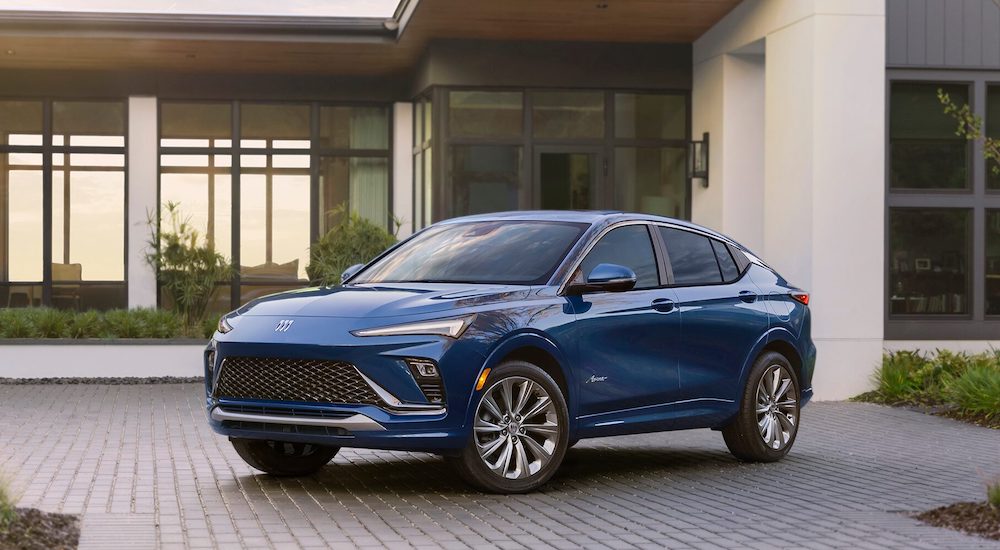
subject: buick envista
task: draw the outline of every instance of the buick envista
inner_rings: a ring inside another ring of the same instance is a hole
[[[782,459],[795,443],[801,407],[809,401],[816,353],[810,334],[809,294],[790,284],[745,247],[709,229],[675,219],[617,212],[559,212],[533,211],[470,216],[436,223],[397,244],[366,265],[349,267],[340,286],[301,289],[257,299],[224,316],[205,353],[206,403],[210,427],[229,438],[238,453],[251,467],[276,476],[308,475],[324,467],[343,446],[442,454],[468,483],[488,492],[517,493],[533,490],[552,478],[569,447],[584,438],[699,428],[720,430],[728,449],[741,460],[768,462]]]

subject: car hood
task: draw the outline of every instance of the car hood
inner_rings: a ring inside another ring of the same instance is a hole
[[[242,315],[317,317],[370,318],[426,314],[526,298],[530,290],[529,286],[443,283],[395,283],[391,284],[366,284],[341,287],[310,288],[269,296],[250,303],[243,308]]]

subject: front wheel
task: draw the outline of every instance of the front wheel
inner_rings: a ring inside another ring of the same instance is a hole
[[[302,476],[314,473],[327,464],[339,451],[339,447],[300,443],[232,438],[231,443],[241,458],[249,465],[270,475],[286,477]]]
[[[787,358],[777,352],[768,352],[761,355],[755,362],[751,370],[742,396],[740,409],[735,419],[722,429],[724,439],[731,453],[740,460],[755,462],[773,462],[781,459],[788,453],[794,443],[799,425],[800,406],[798,380]]]
[[[459,456],[448,459],[467,482],[484,491],[506,494],[529,492],[546,483],[556,471],[564,458],[568,442],[568,411],[563,394],[553,379],[537,366],[521,361],[509,361],[495,368],[490,373],[475,412],[473,430],[469,443]]]

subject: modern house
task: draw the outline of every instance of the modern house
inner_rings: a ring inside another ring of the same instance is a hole
[[[820,352],[814,388],[819,399],[843,398],[864,391],[884,348],[981,350],[1000,343],[1000,179],[983,158],[981,145],[957,137],[936,96],[939,87],[986,119],[986,132],[1000,134],[1000,6],[988,0],[507,0],[503,2],[403,0],[392,16],[368,18],[0,11],[0,307],[52,306],[84,309],[155,306],[160,302],[155,275],[144,260],[151,220],[171,201],[241,269],[237,280],[219,286],[215,307],[225,311],[257,295],[304,285],[308,246],[334,221],[340,204],[404,236],[434,221],[463,214],[512,209],[624,209],[689,219],[734,236],[812,294],[813,334]]]

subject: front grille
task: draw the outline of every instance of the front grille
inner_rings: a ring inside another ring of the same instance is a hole
[[[337,361],[257,357],[225,357],[222,362],[220,375],[213,396],[217,398],[327,403],[367,404],[381,406],[382,402],[353,365]]]

